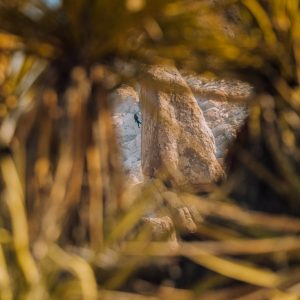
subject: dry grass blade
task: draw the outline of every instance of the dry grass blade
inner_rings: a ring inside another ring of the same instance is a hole
[[[252,284],[264,287],[276,287],[283,283],[286,279],[283,275],[276,274],[268,270],[265,270],[258,267],[245,264],[243,261],[233,260],[225,258],[212,254],[208,251],[196,245],[191,244],[175,245],[171,243],[159,243],[141,244],[139,248],[137,242],[132,245],[130,243],[124,247],[125,253],[133,255],[170,256],[175,256],[182,255],[187,257],[199,264],[205,267],[225,276]]]
[[[237,285],[239,286],[221,288],[217,290],[206,291],[200,295],[199,300],[226,300],[230,299],[231,300],[235,299],[235,300],[239,297],[253,293],[253,291],[261,290],[261,288],[253,287],[255,286],[243,285]]]
[[[291,293],[285,292],[279,290],[273,289],[260,289],[256,291],[234,299],[237,300],[260,300],[264,299],[277,300],[295,300],[299,299],[299,296]]]
[[[251,239],[253,240],[243,239],[226,240],[219,242],[203,242],[195,243],[195,247],[203,249],[213,254],[220,255],[250,255],[267,254],[279,252],[300,251],[300,239],[296,237],[290,236],[292,237],[286,237],[263,239]]]
[[[261,269],[255,266],[250,266],[240,261],[236,261],[227,259],[204,253],[204,255],[190,256],[186,254],[185,255],[197,263],[207,268],[225,276],[231,278],[251,284],[264,287],[276,287],[280,285],[285,279],[284,277],[274,273],[272,271],[266,270]],[[201,251],[197,250],[201,253]]]
[[[57,245],[53,244],[49,246],[49,250],[48,255],[53,261],[56,264],[61,268],[71,272],[78,278],[80,285],[82,293],[82,299],[87,300],[94,300],[98,299],[97,285],[93,270],[89,264],[85,260],[80,257],[68,253],[57,246]]]
[[[162,186],[161,182],[158,180],[149,183],[138,196],[135,200],[134,205],[122,216],[118,220],[117,224],[110,231],[107,237],[106,243],[107,248],[125,237],[142,219],[150,211],[155,211],[156,207],[161,203],[157,199],[161,200],[161,192]]]
[[[3,51],[12,51],[21,50],[23,45],[18,37],[10,34],[4,33],[2,32],[0,35],[0,45],[1,43],[0,50]]]
[[[172,247],[172,243],[164,243],[154,242],[144,245],[138,242],[128,242],[124,248],[124,253],[133,255],[137,255],[145,250],[150,255],[179,255],[183,253],[188,253],[192,255],[196,255],[198,249],[214,255],[255,255],[277,253],[283,252],[284,253],[292,251],[300,251],[300,239],[292,236],[290,237],[269,238],[263,239],[237,239],[217,241],[191,242],[180,242],[178,246]]]
[[[104,212],[102,198],[103,200],[102,190],[102,186],[101,169],[101,165],[100,152],[97,146],[91,146],[87,151],[87,159],[89,179],[90,191],[90,205],[89,210],[90,218],[89,216],[90,228],[90,232],[91,246],[93,249],[97,249],[103,245],[103,236],[104,232],[103,221]]]
[[[183,202],[189,207],[195,207],[199,212],[205,216],[215,216],[229,220],[231,220],[241,225],[246,226],[253,226],[262,227],[267,229],[276,231],[281,232],[291,232],[296,233],[300,231],[300,223],[299,219],[291,217],[285,216],[279,216],[258,212],[251,211],[243,209],[237,205],[225,203],[219,200],[220,194],[212,195],[212,197],[208,200],[189,194],[190,195],[182,195]]]
[[[276,36],[273,30],[273,25],[272,27],[271,21],[259,1],[253,0],[242,0],[241,2],[248,8],[251,13],[256,19],[258,23],[260,28],[262,29],[266,43],[268,46],[272,47],[277,44],[277,41]]]
[[[13,299],[13,295],[10,278],[8,271],[8,269],[7,264],[2,246],[1,244],[0,247],[0,298],[4,300],[11,300]]]
[[[6,202],[9,212],[12,225],[12,229],[13,233],[12,236],[14,247],[19,264],[26,281],[30,288],[32,299],[39,299],[43,295],[44,297],[44,288],[41,282],[41,277],[37,266],[30,252],[27,219],[24,204],[24,195],[19,178],[16,168],[12,159],[9,155],[4,155],[1,159],[0,164],[2,177],[6,188]]]
[[[102,300],[157,300],[161,299],[161,298],[153,296],[140,295],[138,294],[122,292],[106,290],[101,290],[100,289],[99,294]]]
[[[49,197],[51,205],[50,205],[44,218],[42,221],[43,231],[43,235],[45,239],[50,241],[58,238],[61,230],[60,225],[62,221],[62,216],[66,209],[63,203],[64,198],[65,198],[67,182],[70,174],[72,165],[72,161],[70,158],[70,150],[68,146],[62,148],[62,154],[59,160],[54,182],[52,186],[51,192]]]
[[[138,266],[145,262],[144,258],[140,256],[136,256],[128,259],[125,263],[125,267],[115,272],[114,276],[106,282],[105,283],[105,288],[112,290],[114,290],[120,288],[125,283],[128,278],[134,274],[134,273],[138,268]]]

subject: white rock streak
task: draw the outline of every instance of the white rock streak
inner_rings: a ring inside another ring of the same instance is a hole
[[[135,122],[134,115],[136,113],[140,116],[140,112],[138,99],[138,95],[132,87],[126,86],[122,86],[111,95],[114,102],[113,120],[116,127],[123,157],[124,167],[127,174],[129,183],[138,183],[143,181],[143,176],[141,168],[141,130]]]

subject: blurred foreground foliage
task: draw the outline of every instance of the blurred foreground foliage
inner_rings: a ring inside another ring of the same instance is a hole
[[[298,0],[241,0],[207,1],[185,0],[126,0],[107,1],[63,0],[53,7],[52,1],[26,0],[0,0],[0,118],[1,164],[0,263],[0,299],[275,299],[299,299],[300,220],[300,179],[299,175],[300,99],[299,81],[300,73],[300,9]],[[208,196],[202,196],[168,191],[159,178],[129,191],[124,182],[115,135],[110,114],[111,106],[107,93],[124,82],[135,83],[144,64],[171,64],[209,76],[235,78],[247,81],[255,87],[256,94],[249,106],[249,117],[230,154],[228,180]],[[141,218],[150,213],[179,221],[178,208],[188,209],[196,227],[192,235],[186,233],[180,224],[165,223],[166,238],[153,242],[153,232]]]

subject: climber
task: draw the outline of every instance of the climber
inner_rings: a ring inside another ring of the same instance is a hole
[[[140,124],[142,124],[141,121],[140,121],[138,116],[136,112],[134,115],[134,119],[140,129]]]

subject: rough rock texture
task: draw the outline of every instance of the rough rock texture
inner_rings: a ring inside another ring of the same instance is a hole
[[[116,90],[112,95],[112,99],[114,103],[113,119],[118,133],[119,141],[123,157],[124,167],[127,174],[127,178],[130,183],[138,183],[144,180],[141,167],[141,128],[138,127],[134,120],[134,114],[137,113],[140,117],[140,112],[137,94],[133,88],[128,86],[123,86]]]
[[[217,151],[216,155],[219,160],[224,159],[230,145],[234,140],[239,129],[243,124],[247,115],[247,107],[245,102],[251,98],[253,94],[253,90],[249,84],[240,81],[218,80],[211,80],[195,75],[189,75],[191,74],[183,76],[194,94],[203,112],[208,125],[212,131],[215,138]]]
[[[154,177],[161,171],[167,174],[171,181],[178,186],[203,186],[219,180],[224,176],[224,172],[215,155],[216,151],[214,136],[206,123],[203,113],[196,100],[191,90],[176,68],[170,67],[153,66],[148,68],[141,82],[141,87],[140,98],[142,110],[142,168],[145,176]]]
[[[224,101],[216,101],[200,98],[196,96],[199,105],[202,109],[206,120],[209,127],[210,127],[215,138],[216,148],[216,155],[218,159],[224,159],[228,149],[230,145],[234,140],[239,129],[244,122],[245,118],[247,114],[247,108],[245,105],[229,103]]]
[[[219,161],[223,160],[230,145],[236,136],[238,130],[242,125],[247,115],[247,110],[246,106],[241,100],[245,101],[252,95],[252,90],[250,86],[244,83],[238,81],[210,80],[197,76],[185,75],[184,78],[189,85],[196,98],[197,101],[203,112],[207,124],[214,136],[216,149],[216,156]],[[114,100],[115,106],[113,117],[119,134],[121,150],[123,154],[124,166],[127,172],[129,182],[134,184],[143,181],[143,176],[141,166],[141,130],[134,121],[134,113],[138,113],[140,118],[139,98],[136,92],[132,87],[127,86],[123,86],[115,91],[112,96],[112,100]]]
[[[183,76],[187,83],[190,87],[193,93],[203,99],[212,99],[218,101],[228,101],[231,103],[237,102],[239,103],[244,102],[251,98],[253,94],[253,88],[249,84],[236,80],[228,80],[208,79],[201,76],[195,75],[182,71]]]

